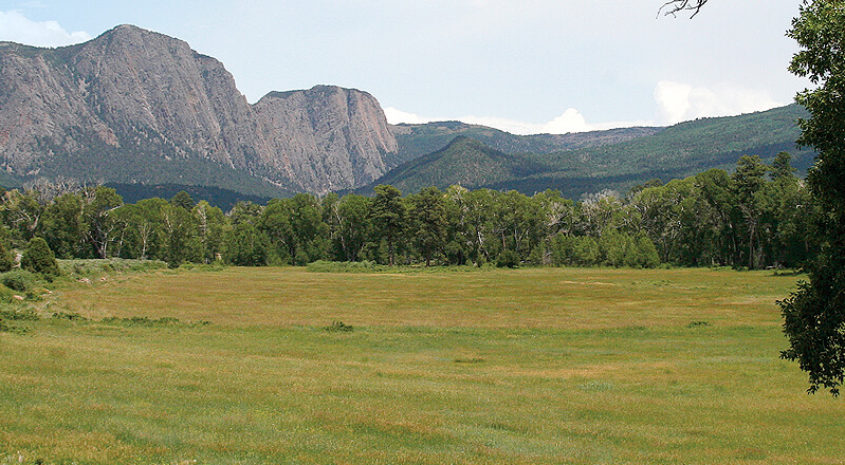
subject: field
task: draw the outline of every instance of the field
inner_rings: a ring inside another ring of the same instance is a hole
[[[402,271],[373,273],[317,273],[298,268],[227,268],[220,271],[161,271],[110,276],[104,281],[62,283],[39,305],[43,312],[79,313],[88,320],[45,318],[28,324],[29,334],[0,333],[0,463],[147,464],[838,464],[845,458],[845,403],[826,394],[806,395],[806,375],[777,355],[786,345],[775,300],[788,294],[798,278],[761,272],[698,269],[660,270],[568,269]]]

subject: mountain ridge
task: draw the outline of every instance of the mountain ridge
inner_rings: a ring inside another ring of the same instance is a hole
[[[23,179],[38,175],[54,176],[60,173],[88,180],[94,175],[64,163],[63,158],[88,159],[94,164],[111,165],[121,158],[121,170],[101,170],[97,175],[118,182],[201,184],[210,179],[193,175],[194,164],[213,164],[240,174],[212,176],[211,181],[227,188],[244,189],[231,178],[249,176],[247,190],[282,195],[297,191],[325,192],[334,188],[363,184],[386,172],[382,157],[396,146],[378,102],[368,93],[331,86],[285,93],[285,100],[294,99],[296,105],[274,106],[275,95],[271,95],[260,105],[250,105],[236,87],[233,78],[220,61],[192,50],[187,42],[130,25],[120,25],[89,41],[71,46],[49,49],[8,43],[0,48],[0,167],[14,178]],[[346,134],[343,143],[331,145],[328,140],[334,135],[317,129],[322,123]],[[308,124],[284,119],[289,113],[310,112]],[[301,175],[299,167],[308,166],[322,162],[319,174]],[[156,172],[173,171],[181,174],[152,179],[146,171],[152,166]],[[366,132],[354,124],[366,120]],[[317,99],[328,92],[335,97],[321,100]],[[355,122],[342,116],[346,114],[356,115]]]
[[[506,154],[478,141],[471,151],[497,154],[498,160],[489,162],[499,168],[486,177],[478,177],[468,183],[459,176],[471,162],[466,158],[444,156],[445,151],[467,136],[454,139],[446,148],[404,163],[373,182],[368,188],[380,184],[393,184],[408,194],[428,185],[444,188],[457,182],[468,188],[514,189],[529,195],[548,189],[554,189],[571,198],[605,189],[625,190],[636,184],[659,178],[664,181],[687,176],[712,168],[731,170],[741,155],[759,155],[766,161],[772,161],[779,151],[790,151],[793,155],[794,164],[803,174],[812,163],[815,154],[812,150],[797,147],[795,141],[800,133],[796,120],[807,115],[803,108],[793,105],[738,116],[705,118],[681,123],[656,131],[650,135],[632,138],[615,144],[596,145],[573,150],[546,153]],[[522,164],[522,170],[513,170],[511,176],[505,176],[505,167],[511,164]],[[434,179],[429,173],[444,173],[439,179]],[[456,145],[466,153],[466,143]],[[502,157],[509,157],[509,161],[502,161]]]
[[[14,186],[39,177],[72,177],[80,181],[140,185],[190,185],[216,187],[265,198],[308,192],[317,194],[366,188],[388,179],[409,186],[419,186],[422,179],[438,187],[450,181],[476,184],[472,187],[518,188],[526,193],[552,187],[574,195],[604,187],[622,187],[648,173],[683,175],[695,167],[726,167],[740,154],[757,150],[766,158],[775,150],[796,150],[794,142],[799,132],[794,120],[803,113],[794,105],[761,113],[689,122],[667,128],[642,127],[580,133],[519,136],[493,128],[458,122],[389,125],[377,99],[365,91],[321,84],[304,90],[272,91],[250,105],[221,61],[193,50],[187,42],[131,25],[120,25],[87,42],[58,48],[42,48],[0,41],[0,184]],[[804,169],[812,162],[812,151],[797,150],[797,165]],[[459,137],[468,137],[483,144],[473,144]]]

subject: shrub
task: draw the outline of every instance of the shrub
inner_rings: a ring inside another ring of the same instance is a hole
[[[0,283],[1,283],[8,288],[18,292],[25,293],[35,286],[37,280],[36,276],[29,272],[24,270],[14,270],[0,275]]]
[[[34,237],[28,244],[21,261],[21,267],[26,270],[36,273],[40,273],[49,279],[60,274],[57,262],[53,253],[44,239],[39,237]]]
[[[140,272],[151,272],[166,269],[167,265],[165,262],[157,260],[123,259],[119,258],[112,258],[108,259],[79,259],[65,260],[57,259],[59,270],[62,275],[73,275],[83,277],[101,276],[105,274]]]
[[[509,249],[505,249],[499,254],[497,262],[497,266],[501,268],[506,267],[511,268],[517,268],[520,262],[520,258],[518,254],[514,251]]]
[[[74,312],[67,312],[61,311],[53,314],[52,317],[54,319],[60,320],[77,321],[86,321],[88,319],[78,313]]]
[[[332,332],[353,332],[353,327],[344,323],[341,321],[333,321],[332,324],[324,328],[325,331]]]
[[[301,249],[296,252],[294,259],[294,265],[299,266],[304,266],[308,264],[310,260],[308,253]]]
[[[307,270],[313,272],[374,272],[391,269],[388,266],[380,265],[370,261],[352,262],[334,262],[319,260],[314,262],[307,264]]]

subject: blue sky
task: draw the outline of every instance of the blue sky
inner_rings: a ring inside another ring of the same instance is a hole
[[[381,101],[391,123],[454,119],[490,125],[517,133],[566,132],[642,124],[661,125],[699,117],[738,114],[787,104],[806,83],[788,74],[786,67],[797,46],[783,35],[798,12],[799,0],[712,0],[695,19],[657,17],[661,0],[306,0],[104,1],[0,0],[0,40],[55,46],[85,40],[126,22],[185,40],[197,51],[220,59],[234,76],[239,88],[252,103],[269,91],[308,88],[317,84],[334,84],[368,91]]]

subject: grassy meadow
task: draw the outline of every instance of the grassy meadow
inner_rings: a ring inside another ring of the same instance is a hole
[[[116,274],[86,283],[65,280],[37,304],[45,319],[20,323],[29,333],[0,333],[0,465],[23,463],[90,464],[802,464],[838,464],[845,456],[845,402],[826,394],[806,395],[806,375],[777,355],[786,346],[775,301],[792,290],[798,277],[725,270],[528,269],[468,271],[453,269],[359,273],[319,273],[300,268],[229,268]],[[326,330],[336,320],[353,327],[352,331]],[[56,312],[80,315],[88,319],[48,318]]]

